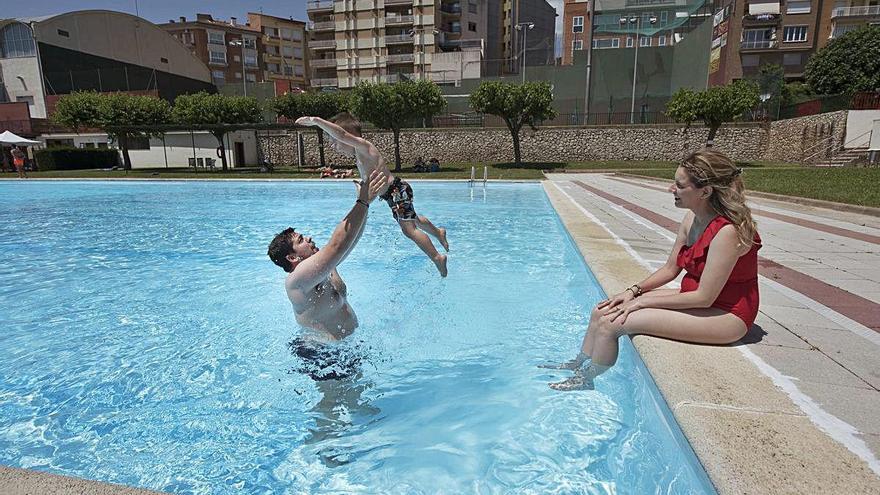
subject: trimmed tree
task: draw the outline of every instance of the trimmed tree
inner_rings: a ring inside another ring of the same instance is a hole
[[[75,92],[60,98],[57,104],[52,118],[55,123],[78,131],[89,128],[102,129],[110,138],[117,143],[123,154],[123,162],[125,170],[131,170],[131,161],[129,152],[131,138],[157,136],[162,134],[158,131],[140,130],[136,128],[154,126],[167,123],[170,117],[170,106],[167,101],[150,96],[123,93],[103,94],[92,92]]]
[[[433,82],[425,80],[403,81],[392,84],[378,84],[364,82],[355,87],[351,94],[350,107],[353,113],[361,119],[371,123],[380,129],[392,130],[394,142],[395,171],[401,171],[401,163],[399,137],[401,129],[407,125],[421,119],[429,120],[445,108],[446,102],[438,86]]]
[[[701,119],[709,129],[706,146],[711,148],[718,130],[724,123],[737,120],[744,114],[755,108],[760,101],[758,85],[753,82],[740,80],[725,86],[713,87],[701,92],[697,92],[684,88],[679,89],[672,97],[667,104],[667,114],[676,121],[686,124],[686,130],[693,121]]]
[[[866,26],[846,33],[842,36],[832,40],[810,58],[805,68],[805,80],[816,94],[832,94],[851,93],[861,91],[871,91],[880,89],[880,26]]]
[[[327,120],[348,109],[348,98],[346,94],[335,91],[289,93],[275,98],[271,104],[276,113],[292,122],[303,116],[315,116]],[[319,147],[320,167],[325,167],[324,133],[322,129],[317,128]]]
[[[228,168],[224,139],[229,130],[221,126],[233,124],[245,124],[258,123],[263,120],[262,108],[257,100],[251,97],[222,95],[202,92],[194,94],[179,96],[175,99],[172,114],[174,121],[196,127],[205,126],[218,142],[218,153],[222,163],[222,168],[225,172]]]
[[[484,82],[470,96],[471,107],[476,111],[481,113],[495,115],[502,118],[510,132],[513,140],[515,164],[521,165],[520,131],[524,125],[528,124],[533,130],[537,130],[536,124],[543,120],[555,117],[556,113],[552,106],[553,98],[550,83],[541,81],[518,84],[499,82]]]

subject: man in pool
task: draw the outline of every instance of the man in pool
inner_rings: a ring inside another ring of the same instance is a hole
[[[332,122],[316,117],[301,117],[295,121],[297,125],[310,126],[317,126],[329,135],[334,150],[346,156],[354,157],[361,177],[368,177],[373,171],[377,171],[387,179],[380,192],[380,197],[387,202],[404,235],[413,241],[434,263],[443,278],[447,276],[447,256],[438,252],[427,233],[436,238],[448,253],[448,246],[445,229],[434,226],[427,217],[417,214],[414,209],[412,188],[408,183],[392,175],[388,169],[384,158],[372,143],[362,138],[360,122],[348,113],[344,112],[334,117]]]
[[[326,246],[319,250],[312,238],[297,232],[292,228],[288,228],[275,236],[268,247],[268,257],[288,274],[285,281],[286,293],[293,306],[297,322],[314,333],[309,340],[318,341],[342,340],[358,327],[357,317],[347,301],[346,286],[336,269],[347,257],[360,239],[366,222],[369,205],[378,195],[387,182],[387,178],[378,172],[372,172],[369,177],[369,183],[359,183],[356,203],[335,229]]]

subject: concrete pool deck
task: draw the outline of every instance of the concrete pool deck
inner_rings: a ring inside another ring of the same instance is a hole
[[[678,422],[719,493],[880,493],[880,272],[880,218],[753,197],[751,202],[763,241],[760,257],[761,310],[754,327],[739,344],[731,346],[700,346],[641,336],[632,339]],[[662,265],[668,257],[683,210],[675,208],[663,183],[603,174],[551,174],[543,186],[587,263],[607,293],[617,293]]]

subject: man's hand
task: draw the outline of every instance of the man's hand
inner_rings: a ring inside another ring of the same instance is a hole
[[[376,170],[373,170],[370,175],[367,187],[363,187],[364,183],[363,181],[354,181],[358,194],[358,199],[370,203],[375,200],[386,181],[385,175]]]
[[[296,125],[307,126],[312,126],[316,125],[315,118],[315,117],[308,116],[304,116],[297,119],[295,122]]]

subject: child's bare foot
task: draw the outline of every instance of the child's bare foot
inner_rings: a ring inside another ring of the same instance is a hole
[[[446,236],[446,229],[444,228],[439,228],[438,230],[439,234],[438,239],[446,252],[449,252],[449,248]]]
[[[442,277],[446,277],[448,272],[447,271],[447,256],[442,254],[438,254],[433,261],[440,273]]]

